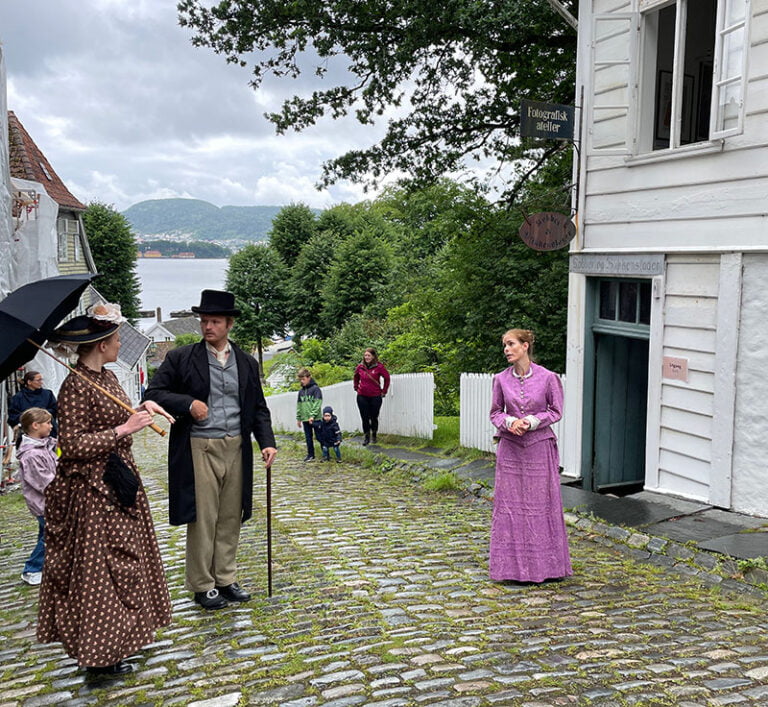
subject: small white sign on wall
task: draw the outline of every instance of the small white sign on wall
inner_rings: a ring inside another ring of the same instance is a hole
[[[663,360],[662,373],[663,378],[688,382],[688,359],[676,357],[664,356]]]

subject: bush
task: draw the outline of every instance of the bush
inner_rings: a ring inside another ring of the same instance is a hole
[[[326,342],[315,338],[309,338],[300,342],[299,351],[302,361],[306,361],[308,365],[312,365],[316,362],[328,362],[328,346]]]
[[[176,348],[187,345],[196,343],[201,340],[201,336],[198,334],[188,333],[184,333],[179,335],[175,337],[174,342],[174,347]]]
[[[316,363],[310,366],[313,378],[319,386],[323,387],[331,385],[351,379],[353,375],[353,371],[349,368],[326,363]]]
[[[452,471],[446,471],[426,479],[421,483],[426,490],[442,492],[443,491],[454,491],[460,489],[460,483],[458,478]]]

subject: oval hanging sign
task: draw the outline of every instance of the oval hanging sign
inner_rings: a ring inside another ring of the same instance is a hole
[[[543,251],[557,250],[566,246],[574,237],[576,233],[576,227],[570,217],[557,212],[542,212],[535,214],[529,215],[524,221],[519,230],[519,235],[523,242],[533,249]]]

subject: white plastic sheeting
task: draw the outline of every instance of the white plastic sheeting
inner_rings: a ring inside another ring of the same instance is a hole
[[[9,159],[9,141],[7,115],[6,80],[5,64],[2,44],[0,44],[0,299],[4,298],[11,290],[11,269],[12,265],[10,256],[12,241],[12,204]],[[5,385],[0,385],[0,432],[0,444],[6,439],[7,400]]]
[[[384,434],[392,434],[419,438],[432,439],[434,428],[434,382],[432,373],[396,374],[391,377],[391,386],[381,408],[379,431]],[[343,432],[357,432],[362,428],[352,381],[346,381],[322,388],[324,406],[331,405]],[[267,403],[271,411],[273,428],[278,432],[297,432],[296,417],[297,391],[267,397]]]
[[[11,178],[12,188],[28,195],[34,194],[38,205],[30,209],[23,208],[21,214],[13,220],[12,265],[10,276],[10,289],[14,290],[30,282],[59,275],[57,263],[57,233],[56,224],[58,212],[58,205],[46,192],[41,184],[26,180]],[[43,353],[38,353],[33,360],[26,365],[26,369],[39,371],[43,375],[44,386],[57,394],[60,386],[67,374],[67,369],[54,361]]]
[[[9,140],[7,114],[6,79],[5,65],[2,45],[0,45],[0,298],[4,297],[12,290],[11,281],[12,260],[11,256],[13,239],[11,183],[9,161]]]
[[[22,193],[25,197],[33,195],[37,202],[36,206],[29,208],[22,208],[22,213],[13,220],[14,229],[12,249],[13,271],[11,275],[11,290],[33,281],[59,275],[57,260],[57,225],[58,205],[46,192],[42,184],[35,182],[11,177],[11,185],[14,190]]]

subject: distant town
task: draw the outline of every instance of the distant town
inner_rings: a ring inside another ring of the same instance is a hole
[[[149,250],[142,252],[140,249],[137,253],[137,258],[165,258],[167,257],[181,259],[193,259],[197,257],[194,252],[181,252],[168,255],[164,254],[157,250]]]
[[[137,237],[137,258],[148,258],[201,259],[227,259],[237,247],[233,248],[234,244],[225,245],[206,241],[192,240],[184,241],[165,239],[149,239],[143,240]]]

